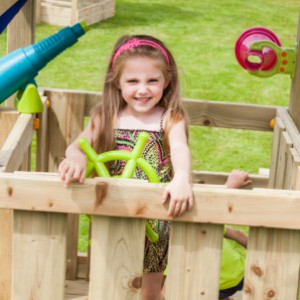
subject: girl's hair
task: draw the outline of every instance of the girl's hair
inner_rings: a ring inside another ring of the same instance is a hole
[[[115,143],[115,136],[114,132],[119,112],[125,107],[126,103],[123,99],[120,91],[118,85],[125,61],[128,57],[139,56],[154,58],[160,60],[161,69],[165,77],[166,81],[170,81],[168,85],[164,90],[162,98],[158,104],[166,110],[165,119],[166,117],[165,136],[164,145],[168,150],[168,135],[172,126],[179,121],[186,117],[184,110],[180,92],[180,88],[176,63],[172,55],[165,45],[159,40],[151,36],[143,35],[126,36],[120,38],[115,45],[107,70],[104,84],[102,101],[92,110],[92,129],[99,133],[96,140],[92,142],[94,149],[99,153],[114,149]],[[93,117],[97,115],[100,119],[100,128],[94,128]],[[128,46],[133,39],[134,41],[141,40],[145,42],[132,46]],[[156,47],[150,44],[158,45]]]

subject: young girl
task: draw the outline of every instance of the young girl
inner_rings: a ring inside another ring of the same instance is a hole
[[[180,94],[177,69],[173,56],[162,42],[150,36],[135,35],[137,36],[123,36],[117,41],[108,66],[103,92],[103,99],[93,111],[88,125],[78,138],[86,137],[96,151],[100,153],[115,149],[120,150],[132,150],[140,132],[146,131],[150,136],[142,155],[152,166],[156,171],[161,182],[168,182],[161,200],[164,205],[169,199],[168,216],[173,217],[181,216],[185,211],[193,209],[193,198],[190,180],[190,155],[187,140],[187,125]],[[149,220],[150,225],[159,235],[159,241],[153,245],[146,237],[145,247],[144,274],[142,280],[142,299],[160,299],[163,274],[167,261],[168,242],[170,226],[169,222],[156,220]],[[86,157],[79,148],[76,140],[66,149],[66,157],[59,167],[60,176],[66,187],[73,181],[83,182],[86,170]],[[108,164],[112,176],[121,174],[125,164],[122,160]],[[134,178],[148,179],[141,169],[136,169]]]

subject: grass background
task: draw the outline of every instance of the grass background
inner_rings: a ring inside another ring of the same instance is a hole
[[[238,0],[169,0],[164,2],[156,0],[116,0],[116,12],[114,17],[91,26],[89,31],[72,47],[53,60],[41,71],[36,80],[40,87],[47,87],[101,91],[106,67],[114,43],[123,34],[150,34],[162,39],[173,53],[179,68],[183,97],[197,99],[284,106],[288,105],[291,79],[286,75],[278,75],[263,79],[250,75],[238,65],[234,53],[234,46],[237,39],[244,30],[254,26],[262,26],[270,29],[277,35],[284,46],[293,48],[296,38],[300,0],[254,0],[250,1]],[[190,127],[190,141],[192,157],[192,166],[194,170],[224,171],[228,172],[234,169],[243,169],[255,174],[260,167],[269,168],[272,140],[272,133],[224,129]],[[39,24],[36,27],[36,42],[58,31],[62,27]],[[6,32],[0,35],[0,57],[6,54]],[[86,246],[84,242],[81,247],[83,251]]]

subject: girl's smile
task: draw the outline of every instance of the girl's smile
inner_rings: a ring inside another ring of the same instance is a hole
[[[166,81],[160,66],[160,61],[156,59],[147,57],[135,56],[126,59],[119,82],[119,86],[124,100],[127,104],[129,109],[135,114],[141,114],[149,113],[160,101],[162,97],[164,89],[167,85]]]

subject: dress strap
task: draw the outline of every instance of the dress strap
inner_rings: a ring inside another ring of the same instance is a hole
[[[160,131],[163,131],[163,124],[164,118],[166,111],[167,110],[164,110],[161,116],[160,125]]]

